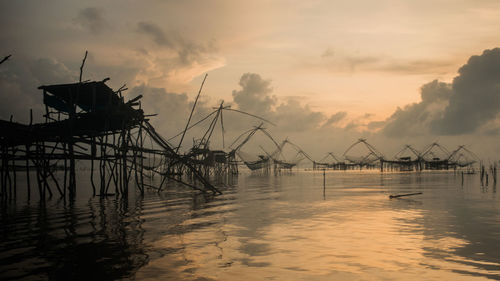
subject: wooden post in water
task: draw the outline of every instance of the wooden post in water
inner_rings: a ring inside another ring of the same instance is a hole
[[[492,174],[493,180],[494,185],[496,185],[496,163],[492,164],[494,165],[490,165],[489,169],[491,174]]]
[[[73,99],[73,94],[69,88],[70,103],[69,104],[69,126],[67,134],[68,151],[69,161],[69,181],[68,185],[69,195],[70,199],[73,200],[75,195],[76,189],[76,172],[74,152],[74,145],[73,147],[74,139],[73,141],[74,120],[76,112],[76,107],[75,102]],[[78,91],[76,94],[78,99]]]
[[[124,193],[125,197],[128,193],[127,165],[127,141],[126,137],[127,131],[126,129],[123,129],[122,134],[122,184],[123,182],[122,188],[123,186],[122,192]]]
[[[26,151],[25,156],[26,156],[25,167],[26,171],[27,189],[27,197],[28,201],[30,200],[31,196],[30,176],[29,174],[30,170],[29,168],[30,150],[30,146],[31,145],[27,144],[25,146]]]
[[[106,185],[105,176],[106,172],[106,168],[104,160],[106,156],[106,148],[104,145],[104,137],[100,135],[99,139],[100,145],[100,154],[99,167],[100,175],[99,173],[100,179],[100,195],[103,195],[105,191]]]
[[[43,188],[41,177],[41,167],[40,154],[41,156],[40,146],[39,142],[36,142],[36,148],[35,155],[36,153],[35,160],[37,180],[37,184],[39,191],[39,196],[40,200],[44,199],[45,197],[44,186]]]
[[[16,148],[13,147],[12,150],[12,162],[13,180],[13,193],[15,199],[17,196],[17,181],[16,164],[15,156],[16,152]]]
[[[4,183],[4,166],[5,168],[4,162],[4,158],[5,160],[3,153],[3,148],[2,151],[2,164],[0,168],[0,180],[1,192],[1,196],[5,198],[6,196],[5,186]]]
[[[481,162],[480,167],[480,178],[481,186],[485,185],[484,184],[484,167]]]
[[[76,171],[75,162],[74,151],[73,142],[74,141],[70,140],[68,145],[69,159],[70,168],[69,173],[69,195],[71,199],[74,199],[75,194],[76,190]]]
[[[66,149],[67,145],[65,141],[63,144],[64,168],[63,183],[63,195],[65,200],[66,198],[66,193],[68,186],[67,182],[68,178],[68,170],[67,155],[67,151]]]
[[[5,199],[10,199],[12,194],[12,185],[10,176],[9,165],[9,157],[10,159],[8,145],[6,145],[2,147],[2,169],[4,169],[4,175],[3,173],[2,183],[5,187],[5,189],[4,193]],[[8,189],[7,186],[7,182],[8,184]]]
[[[45,141],[42,141],[42,154],[43,156],[41,160],[42,164],[42,177],[44,185],[44,190],[47,190],[49,193],[49,198],[52,198],[53,194],[47,180],[49,176],[49,170],[50,168],[49,163],[49,159],[46,159],[46,150]]]
[[[323,169],[323,194],[325,200],[326,194],[326,169]]]
[[[91,140],[91,165],[90,178],[91,184],[93,191],[93,196],[97,195],[96,194],[96,187],[94,181],[94,159],[96,155],[96,146],[95,137],[92,137]]]
[[[143,124],[142,120],[140,125],[139,132],[139,138],[140,142],[139,145],[141,149],[140,156],[140,180],[141,190],[141,194],[144,195],[144,168],[143,164],[144,164],[143,158],[144,160],[143,153],[143,149],[142,151],[143,146],[143,142],[142,129]]]

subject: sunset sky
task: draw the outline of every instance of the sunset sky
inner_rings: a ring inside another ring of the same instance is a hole
[[[487,137],[496,136],[500,132],[498,118],[500,99],[500,51],[493,48],[500,47],[500,1],[432,0],[411,1],[389,0],[374,1],[368,0],[339,1],[323,0],[299,1],[285,0],[269,1],[166,1],[155,0],[133,1],[20,1],[0,0],[0,57],[12,54],[12,58],[0,67],[1,118],[7,119],[12,114],[23,122],[29,109],[41,101],[37,85],[72,82],[77,79],[83,54],[89,50],[83,78],[100,80],[111,76],[110,86],[117,88],[126,83],[132,93],[145,92],[145,105],[150,91],[159,99],[168,94],[172,97],[187,97],[186,105],[194,98],[205,73],[209,75],[203,93],[207,108],[214,106],[222,99],[236,108],[260,111],[253,104],[269,101],[267,112],[254,112],[282,121],[283,135],[294,135],[292,130],[286,131],[288,116],[310,121],[304,127],[330,129],[334,135],[345,133],[348,143],[360,136],[383,137],[401,137],[395,143],[413,140],[415,135],[436,137],[458,135],[471,139],[478,135]],[[486,85],[484,95],[463,84],[450,84],[471,56],[481,56],[485,50],[494,50],[472,66],[463,80]],[[474,110],[482,111],[481,106],[492,106],[460,130],[452,124],[464,122],[453,118],[468,111],[458,105],[464,104],[465,95],[478,103]],[[470,78],[482,71],[495,78],[480,82]],[[422,101],[421,88],[436,79],[440,81],[427,85],[429,101]],[[162,111],[157,100],[148,102],[157,111]],[[413,120],[412,111],[420,117]],[[425,106],[425,113],[417,113]],[[186,116],[182,116],[180,123],[184,123]]]

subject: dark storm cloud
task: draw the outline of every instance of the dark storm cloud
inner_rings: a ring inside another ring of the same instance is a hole
[[[391,137],[410,136],[420,135],[429,133],[429,125],[445,107],[449,99],[452,94],[452,90],[449,84],[435,80],[421,87],[421,102],[408,105],[403,108],[398,108],[387,120],[382,132],[386,135]],[[381,125],[379,123],[375,125]]]
[[[53,59],[42,58],[34,61],[29,65],[30,72],[35,80],[36,79],[40,83],[49,83],[53,84],[73,82],[76,78],[68,68],[64,64]]]
[[[106,27],[107,23],[106,23],[103,11],[95,7],[87,7],[79,11],[77,16],[74,21],[78,24],[94,33],[99,33]]]
[[[382,131],[386,136],[410,136],[426,134],[449,135],[468,134],[482,132],[488,136],[496,132],[494,122],[500,111],[500,49],[485,50],[482,55],[471,57],[466,64],[459,69],[459,75],[455,77],[451,84],[434,81],[423,86],[421,90],[421,102],[405,106],[404,108],[399,108],[386,120],[386,124]]]
[[[152,22],[140,21],[142,22],[137,23],[137,32],[148,36],[159,46],[174,50],[178,55],[179,61],[183,64],[190,64],[196,61],[203,60],[204,56],[215,52],[216,48],[213,41],[211,41],[204,45],[196,43],[183,37],[177,32],[168,30],[168,32],[164,31],[160,26]]]
[[[450,135],[473,133],[480,127],[486,123],[495,119],[500,111],[500,49],[497,48],[489,50],[485,50],[481,56],[472,56],[465,65],[459,69],[459,75],[454,78],[452,85],[453,93],[449,100],[449,104],[446,108],[442,117],[432,122],[432,130],[434,133]]]
[[[29,110],[34,108],[34,118],[38,117],[42,110],[42,92],[36,88],[44,84],[66,83],[75,81],[75,77],[64,64],[53,59],[44,58],[40,59],[29,59],[13,56],[10,60],[0,65],[0,101],[0,119],[9,119],[12,114],[15,120],[25,122],[29,121]]]

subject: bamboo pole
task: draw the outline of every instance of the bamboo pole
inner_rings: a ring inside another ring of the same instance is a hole
[[[13,195],[15,199],[17,196],[17,178],[16,163],[15,158],[16,150],[13,146],[12,151],[12,163],[13,181]]]
[[[63,185],[63,195],[65,199],[66,197],[66,191],[68,187],[67,183],[68,173],[67,156],[67,152],[66,147],[67,145],[65,141],[63,144],[63,152],[65,157],[64,158],[64,168]]]
[[[140,154],[140,180],[141,190],[141,194],[144,195],[144,162],[143,153],[141,149]],[[142,127],[143,122],[142,119],[140,125],[139,129],[140,143],[140,147],[143,148],[143,144]]]
[[[96,148],[95,137],[92,137],[91,140],[91,163],[90,178],[91,184],[93,191],[93,196],[97,195],[96,194],[96,187],[94,181],[94,160],[96,153]]]
[[[123,192],[126,197],[128,194],[128,180],[127,175],[128,177],[127,168],[127,138],[128,130],[123,126],[124,128],[122,134],[122,161],[122,172]]]
[[[27,189],[27,196],[28,202],[31,198],[31,194],[30,175],[29,161],[30,155],[30,145],[28,144],[25,145],[26,153],[25,167],[26,171]]]

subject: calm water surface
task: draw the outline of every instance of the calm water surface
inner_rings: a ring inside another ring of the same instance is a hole
[[[19,194],[16,203],[1,203],[0,262],[0,280],[104,280],[121,279],[156,280],[500,280],[500,203],[495,186],[481,187],[478,175],[459,176],[448,172],[424,173],[326,172],[326,187],[323,188],[323,173],[302,171],[278,176],[242,174],[229,185],[222,188],[224,195],[207,198],[185,188],[172,186],[168,191],[160,194],[149,192],[143,197],[132,194],[126,199],[113,197],[101,198],[89,196],[81,184],[75,203],[51,199],[42,204],[33,199],[29,204]],[[389,199],[388,194],[423,192],[423,194],[402,199]]]

